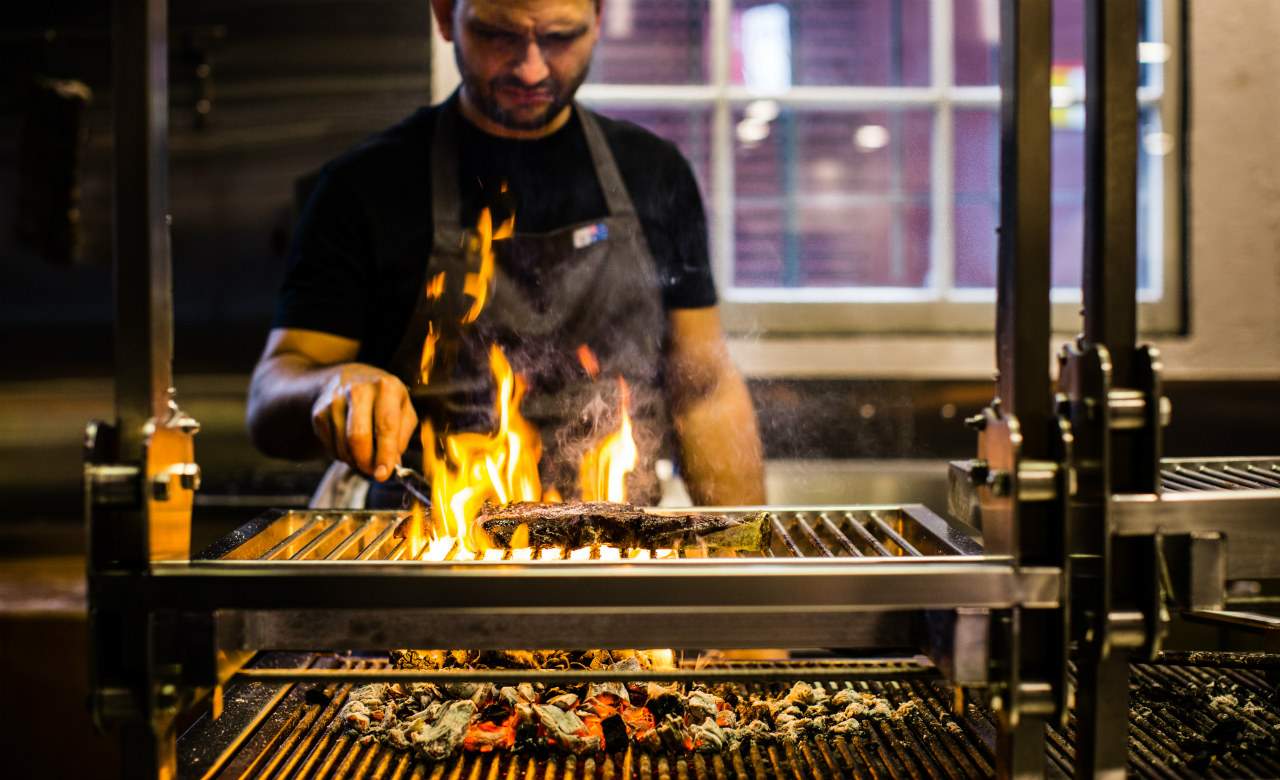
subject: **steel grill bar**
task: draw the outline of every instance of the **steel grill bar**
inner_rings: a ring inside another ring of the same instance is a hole
[[[834,557],[834,553],[824,544],[814,531],[807,521],[804,513],[797,513],[794,519],[796,527],[800,530],[802,535],[825,557]]]
[[[777,514],[770,512],[769,518],[773,531],[783,543],[791,556],[799,558],[805,557],[798,547],[795,542],[783,526]]]
[[[1199,467],[1193,471],[1195,477],[1211,484],[1215,484],[1224,489],[1237,489],[1238,485],[1227,479],[1218,473],[1205,467]]]
[[[849,555],[855,557],[864,557],[864,554],[831,520],[827,512],[819,513],[819,519],[823,526]]]
[[[1235,479],[1247,484],[1250,487],[1254,489],[1266,489],[1272,487],[1280,487],[1280,482],[1273,485],[1260,477],[1256,473],[1238,468],[1233,466],[1225,466],[1223,472],[1230,475]]]
[[[872,520],[881,530],[886,535],[907,554],[912,556],[923,557],[921,552],[910,543],[888,524],[883,518],[879,512],[873,511],[869,513]]]
[[[853,529],[858,538],[871,548],[877,556],[888,557],[896,557],[867,530],[859,521],[853,512],[845,512],[844,517],[847,525]]]
[[[356,555],[356,560],[361,561],[368,560],[377,552],[406,520],[402,517],[389,524],[365,547]]]
[[[1268,470],[1264,470],[1253,464],[1249,464],[1246,468],[1251,475],[1261,480],[1272,487],[1280,488],[1280,467],[1275,464],[1271,465]]]
[[[312,517],[297,530],[270,548],[259,557],[259,560],[273,560],[277,555],[323,520],[323,514],[317,514]]]
[[[1218,483],[1205,478],[1199,474],[1190,472],[1185,469],[1179,469],[1176,473],[1176,477],[1185,483],[1202,490],[1212,490],[1229,489]]]
[[[333,521],[310,541],[290,557],[290,560],[307,560],[311,552],[337,531],[341,526],[343,518]]]
[[[1257,489],[1263,486],[1253,480],[1242,476],[1229,467],[1223,467],[1222,469],[1212,472],[1217,477],[1239,488],[1248,489]]]

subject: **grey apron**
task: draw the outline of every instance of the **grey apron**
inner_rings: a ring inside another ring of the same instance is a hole
[[[460,286],[468,267],[464,245],[468,232],[460,223],[458,128],[462,119],[455,96],[441,107],[432,149],[433,246],[425,280],[445,271],[448,287],[435,301],[422,294],[389,369],[409,386],[419,419],[431,419],[437,433],[494,430],[493,383],[488,357],[491,345],[498,344],[528,387],[520,412],[541,431],[543,450],[540,468],[543,489],[554,486],[566,500],[579,495],[579,466],[583,454],[620,426],[618,376],[625,379],[630,390],[630,412],[640,460],[628,480],[628,500],[641,505],[655,503],[660,496],[654,462],[668,448],[671,426],[663,389],[663,363],[668,327],[657,271],[639,219],[595,115],[574,105],[609,212],[606,217],[540,234],[520,233],[517,212],[515,236],[495,243],[495,274],[490,296],[477,321],[455,330],[456,353],[444,373],[438,362],[425,386],[419,380],[422,346],[432,322],[438,332],[450,333],[442,324],[470,306],[469,298],[459,306]],[[368,498],[370,506],[400,505],[401,494],[376,483]],[[599,379],[593,379],[578,361],[578,350],[585,344],[599,360]],[[416,437],[405,462],[419,467],[422,455]]]

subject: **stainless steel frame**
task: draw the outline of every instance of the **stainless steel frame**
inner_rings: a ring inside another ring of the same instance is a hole
[[[1045,771],[1045,723],[1065,721],[1068,697],[1067,655],[1075,650],[1076,775],[1113,776],[1124,772],[1127,704],[1122,696],[1131,658],[1150,657],[1166,646],[1176,617],[1276,636],[1277,621],[1233,608],[1231,581],[1280,577],[1268,531],[1279,515],[1271,462],[1261,474],[1220,470],[1161,472],[1160,428],[1168,412],[1161,396],[1159,355],[1135,344],[1133,213],[1135,178],[1137,0],[1088,0],[1089,208],[1085,334],[1062,354],[1056,395],[1048,384],[1049,288],[1048,284],[1050,0],[1002,0],[1002,218],[997,335],[998,397],[976,419],[979,458],[953,471],[966,516],[981,519],[986,554],[960,556],[830,557],[634,561],[440,562],[377,560],[190,560],[191,497],[200,479],[191,444],[198,425],[175,406],[170,385],[171,312],[165,193],[165,0],[115,0],[117,416],[89,427],[85,465],[93,709],[100,724],[121,728],[129,776],[173,777],[176,769],[175,731],[182,712],[205,700],[219,713],[222,687],[256,650],[284,645],[339,648],[404,646],[763,646],[881,646],[888,642],[924,642],[954,682],[981,689],[997,715],[997,774],[1040,777]],[[911,625],[925,612],[930,635],[921,638]]]

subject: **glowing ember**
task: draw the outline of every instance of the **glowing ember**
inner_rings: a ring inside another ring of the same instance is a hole
[[[594,380],[599,377],[600,369],[599,362],[595,355],[587,345],[583,344],[578,347],[577,354],[580,363],[589,376]]]

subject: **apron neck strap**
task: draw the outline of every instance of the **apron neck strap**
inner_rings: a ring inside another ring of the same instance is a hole
[[[431,149],[431,195],[434,238],[436,246],[457,245],[460,240],[461,193],[458,180],[459,168],[458,140],[459,124],[462,120],[458,103],[461,98],[458,90],[442,104],[437,114]]]
[[[458,144],[460,125],[463,120],[459,106],[460,92],[455,92],[442,106],[437,115],[431,154],[432,200],[432,211],[435,239],[438,244],[452,245],[459,242],[461,206],[460,186],[457,180],[459,163]],[[627,190],[613,154],[594,114],[575,102],[573,108],[579,119],[590,154],[598,182],[603,192],[610,215],[614,217],[637,215],[634,204]]]
[[[615,157],[609,147],[598,121],[593,113],[575,102],[574,109],[578,115],[593,162],[598,181],[604,194],[611,216],[636,216],[636,211],[617,165]]]

